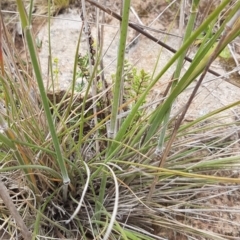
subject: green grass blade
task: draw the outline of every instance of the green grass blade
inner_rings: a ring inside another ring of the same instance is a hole
[[[190,36],[194,28],[194,24],[196,19],[198,6],[199,4],[199,0],[194,0],[196,1],[192,1],[192,4],[190,14],[191,12],[189,19],[186,29],[183,41],[183,43],[187,41],[187,40]],[[170,115],[172,106],[173,105],[169,106],[169,110],[167,112],[164,116],[163,123],[163,127],[160,134],[158,142],[157,151],[162,151],[165,138],[166,131],[168,126]],[[184,58],[187,52],[187,49],[186,49],[179,58],[178,61],[174,74],[172,86],[171,88],[174,89],[174,88],[178,82],[182,69],[184,61]]]
[[[123,10],[123,14],[121,26],[121,32],[119,45],[118,50],[117,69],[116,76],[113,93],[113,101],[111,115],[109,135],[112,139],[116,136],[117,130],[117,118],[118,110],[120,105],[121,99],[120,99],[122,87],[123,85],[123,76],[122,78],[124,64],[124,60],[126,44],[128,25],[129,20],[130,4],[131,0],[125,0],[124,3]]]
[[[28,46],[29,52],[34,70],[39,89],[44,109],[47,119],[49,127],[49,128],[56,153],[57,159],[62,176],[63,180],[64,186],[67,186],[70,182],[70,180],[68,174],[62,154],[58,138],[55,129],[53,121],[50,110],[47,96],[45,90],[43,82],[42,75],[39,64],[32,35],[30,29],[29,25],[22,1],[18,0],[17,2],[18,8],[19,11],[22,24],[22,28],[23,28]],[[66,200],[66,191],[64,191],[65,198]],[[63,188],[66,189],[66,187]]]
[[[135,117],[139,108],[149,92],[156,83],[163,75],[190,45],[192,44],[201,33],[211,23],[224,8],[229,2],[230,1],[225,0],[218,6],[214,12],[214,13],[210,14],[209,16],[201,26],[194,32],[192,34],[189,38],[176,53],[155,78],[149,85],[146,90],[140,97],[136,104],[134,105],[126,119],[125,119],[118,132],[116,136],[116,141],[121,141],[125,135],[126,131],[131,124]],[[161,114],[163,114],[157,123],[158,124],[153,124],[152,121],[156,116],[151,117],[150,122],[150,128],[148,124],[143,128],[147,129],[148,127],[148,135],[149,137],[153,135],[153,133],[156,133],[156,129],[158,128],[162,121],[162,117],[166,112],[167,108],[163,111],[162,109]],[[117,145],[116,143],[113,143],[109,149],[108,154],[109,155],[113,156],[116,151]],[[170,105],[172,101],[168,102],[168,106]],[[138,135],[138,138],[142,137]],[[145,141],[149,140],[149,138],[145,140]]]

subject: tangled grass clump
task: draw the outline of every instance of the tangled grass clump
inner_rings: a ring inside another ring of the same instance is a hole
[[[2,88],[0,124],[1,158],[1,184],[1,193],[0,212],[1,238],[50,239],[166,239],[171,237],[177,239],[227,239],[225,235],[214,230],[219,221],[229,223],[224,218],[211,212],[216,211],[215,205],[205,201],[212,198],[211,193],[220,190],[222,194],[239,194],[239,175],[225,176],[225,172],[239,171],[239,152],[236,147],[238,141],[239,124],[236,120],[226,123],[220,121],[220,115],[239,105],[238,101],[211,112],[188,123],[184,122],[184,116],[207,72],[212,62],[228,44],[239,35],[239,0],[230,7],[226,0],[221,3],[197,29],[193,28],[199,1],[194,0],[192,4],[192,9],[182,46],[171,59],[155,77],[147,75],[144,70],[137,72],[136,68],[126,70],[125,54],[130,1],[124,2],[117,66],[112,89],[105,89],[105,80],[101,75],[101,42],[97,52],[93,52],[93,46],[89,46],[88,64],[89,62],[88,86],[75,96],[77,69],[79,59],[78,46],[76,52],[72,87],[58,97],[53,94],[53,99],[49,99],[45,89],[34,40],[30,26],[29,17],[24,10],[23,1],[16,1],[18,8],[30,61],[31,67],[23,64],[12,43],[3,22],[1,70],[0,80]],[[203,30],[210,25],[214,27],[217,17],[225,8],[229,8],[229,15],[213,36],[206,35],[186,72],[181,72],[186,53]],[[151,90],[176,60],[176,70],[163,99],[153,111],[146,100]],[[171,109],[175,99],[198,77],[197,83],[183,111],[176,117],[172,118]],[[198,219],[210,222],[213,228],[209,231],[193,226],[193,222]],[[83,21],[87,21],[86,9],[83,0]],[[227,213],[235,209],[220,209]],[[81,66],[85,71],[87,66]],[[233,222],[234,227],[239,224]],[[106,10],[102,4],[102,10]],[[130,107],[124,107],[129,103]]]

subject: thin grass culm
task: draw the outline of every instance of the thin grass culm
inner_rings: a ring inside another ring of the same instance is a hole
[[[54,1],[11,0],[11,7],[8,1],[2,1],[0,45],[0,190],[0,239],[65,239],[184,240],[192,239],[213,240],[240,239],[239,231],[240,167],[239,134],[240,90],[230,80],[233,69],[229,67],[238,62],[240,25],[240,0],[207,1],[167,1],[133,1],[127,0],[122,2],[85,0],[77,1],[60,0]],[[13,24],[21,27],[21,31],[14,31]],[[237,56],[231,58],[228,49]],[[46,50],[48,62],[44,62]]]
[[[61,170],[62,175],[63,179],[63,196],[65,202],[67,200],[67,196],[68,186],[70,182],[70,181],[66,167],[64,161],[62,154],[61,148],[56,133],[53,121],[48,103],[48,101],[44,86],[41,72],[38,60],[36,53],[35,46],[31,32],[31,26],[28,22],[27,16],[23,5],[22,1],[17,1],[18,7],[19,12],[22,24],[22,27],[25,33],[26,37],[26,42],[27,42],[30,55],[34,70],[38,84],[42,102],[43,102],[44,111],[45,111],[49,127],[56,153],[58,163]]]

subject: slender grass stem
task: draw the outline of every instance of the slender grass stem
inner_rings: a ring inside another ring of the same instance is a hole
[[[192,1],[189,20],[187,25],[183,41],[183,43],[187,41],[187,40],[190,36],[193,30],[195,21],[197,15],[197,11],[199,3],[199,0],[194,0],[196,1]],[[169,121],[172,105],[170,105],[168,110],[165,115],[163,121],[163,127],[160,134],[157,147],[156,152],[157,155],[163,151],[163,147],[165,139],[165,136]],[[177,84],[181,73],[185,57],[186,53],[187,53],[187,49],[186,49],[179,58],[177,64],[176,69],[174,73],[173,80],[174,78],[171,89],[173,90]]]
[[[70,181],[66,167],[64,162],[60,145],[55,129],[53,121],[50,110],[47,96],[45,90],[43,82],[42,75],[36,53],[35,46],[32,35],[30,26],[27,17],[23,4],[21,0],[17,0],[17,4],[22,24],[22,27],[25,33],[26,40],[28,45],[29,52],[33,66],[36,78],[39,88],[44,109],[47,119],[49,127],[57,157],[57,159],[59,166],[60,167],[63,180],[64,188],[64,201],[66,201],[66,191],[67,187],[70,182]]]
[[[123,83],[123,78],[122,76],[123,72],[124,60],[126,44],[128,25],[129,20],[130,4],[131,0],[126,0],[125,2],[124,0],[123,11],[123,15],[122,19],[120,36],[120,40],[118,48],[118,52],[117,67],[116,76],[113,93],[113,101],[111,115],[109,135],[110,138],[115,138],[116,135],[118,131],[117,122],[117,118],[119,106],[121,101],[120,97],[121,95],[121,91]]]

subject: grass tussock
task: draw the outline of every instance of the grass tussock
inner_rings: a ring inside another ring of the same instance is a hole
[[[138,72],[136,68],[129,67],[124,58],[129,18],[129,0],[124,3],[117,65],[112,87],[108,86],[102,74],[103,69],[101,61],[101,40],[96,51],[92,41],[91,30],[86,23],[81,34],[86,34],[88,45],[87,66],[80,66],[81,74],[87,82],[87,86],[76,94],[77,65],[79,61],[79,45],[76,52],[72,86],[59,97],[53,93],[51,99],[45,89],[37,52],[28,16],[25,11],[22,1],[16,1],[24,33],[24,39],[27,50],[27,61],[23,62],[10,38],[2,20],[1,50],[0,101],[0,141],[1,181],[5,186],[1,192],[2,200],[0,204],[1,238],[32,239],[154,239],[231,239],[231,231],[220,231],[219,223],[229,226],[229,220],[223,216],[234,212],[238,206],[225,207],[215,203],[219,199],[239,197],[239,119],[229,118],[229,111],[237,108],[240,102],[235,102],[188,122],[184,121],[185,115],[211,64],[226,46],[239,35],[239,0],[229,7],[228,1],[222,1],[198,28],[194,29],[199,1],[193,1],[190,15],[181,47],[155,77],[151,77],[143,70]],[[152,89],[174,62],[177,62],[176,70],[163,99],[153,111],[147,100]],[[197,78],[197,82],[183,110],[173,118],[172,107],[175,100]],[[186,72],[181,72],[185,55],[206,27],[210,26]],[[228,15],[214,33],[210,33],[217,25],[217,18],[228,8]],[[84,24],[87,20],[85,1],[82,1],[83,12],[81,16]],[[66,7],[70,1],[55,1],[54,5]],[[231,221],[231,229],[237,229],[240,223]],[[212,226],[207,229],[201,226],[206,223]],[[7,204],[7,198],[12,204]],[[100,6],[103,11],[105,6]]]

